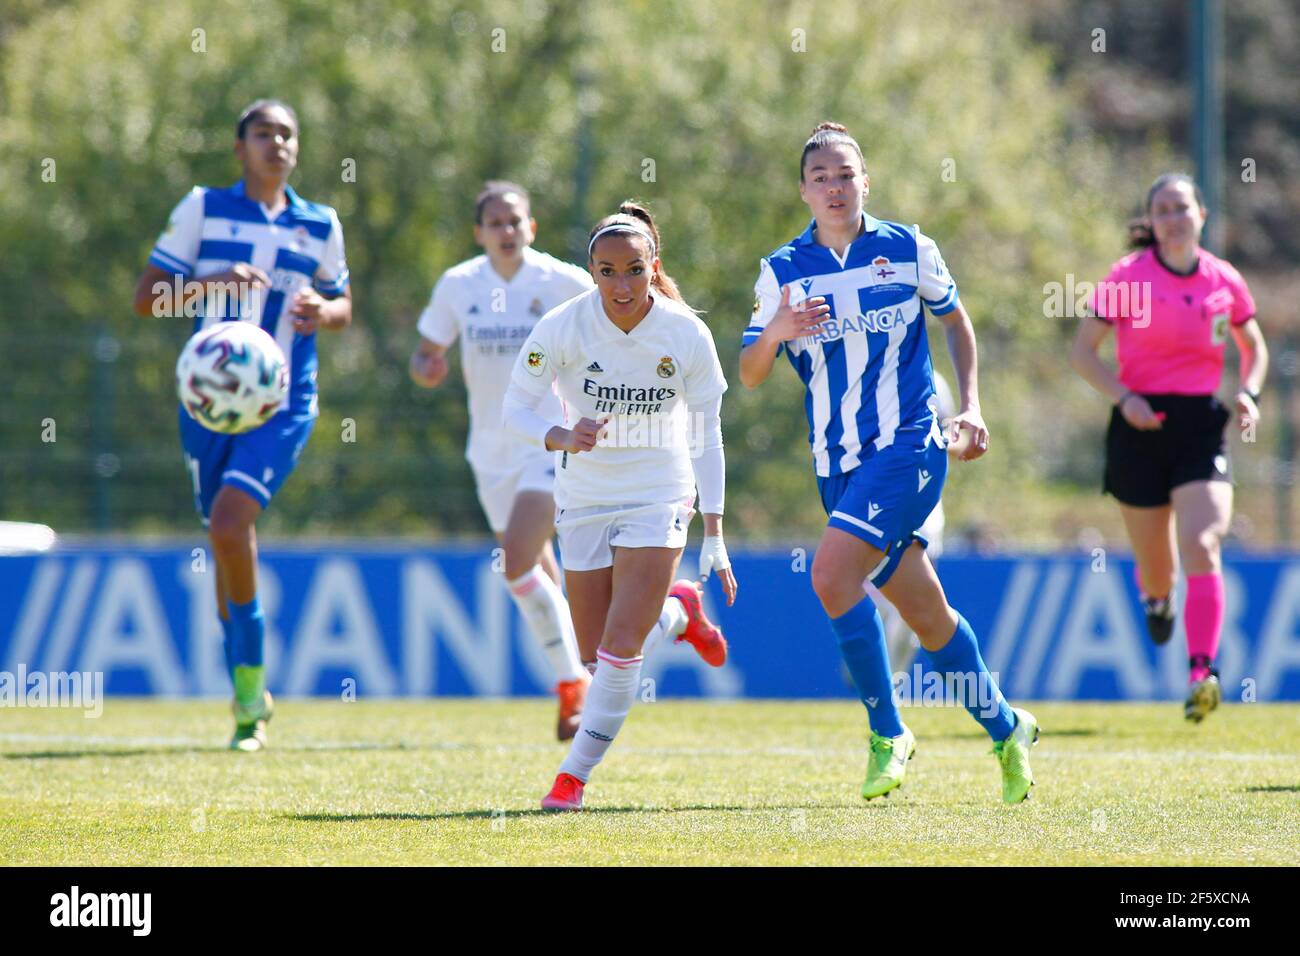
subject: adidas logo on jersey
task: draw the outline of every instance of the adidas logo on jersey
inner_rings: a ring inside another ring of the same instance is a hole
[[[587,368],[587,372],[598,373],[603,373],[603,369],[597,361],[593,361]]]
[[[918,492],[924,489],[931,479],[931,474],[925,470],[918,471]]]

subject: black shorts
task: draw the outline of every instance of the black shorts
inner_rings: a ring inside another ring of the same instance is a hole
[[[1214,395],[1142,395],[1157,414],[1165,413],[1162,429],[1150,431],[1135,430],[1124,418],[1117,407],[1113,409],[1106,437],[1106,464],[1103,490],[1124,504],[1136,507],[1154,507],[1170,504],[1170,490],[1180,485],[1197,481],[1232,481],[1224,433],[1232,413]]]

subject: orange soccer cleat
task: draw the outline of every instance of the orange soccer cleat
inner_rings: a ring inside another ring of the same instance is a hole
[[[589,676],[568,681],[559,682],[556,689],[559,699],[559,710],[556,733],[559,741],[566,741],[571,739],[577,734],[590,680]]]
[[[695,583],[684,579],[675,582],[669,592],[669,596],[677,598],[686,610],[688,621],[686,629],[676,640],[689,642],[705,662],[714,667],[720,667],[725,663],[727,655],[727,644],[720,629],[711,623],[705,615],[702,605],[700,587]]]
[[[581,811],[584,785],[578,778],[566,773],[559,773],[551,790],[541,801],[541,806],[544,810],[559,811]]]

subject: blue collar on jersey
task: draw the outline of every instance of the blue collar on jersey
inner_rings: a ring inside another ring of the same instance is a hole
[[[287,183],[284,188],[288,207],[301,208],[306,204]],[[232,186],[229,191],[231,195],[241,198],[246,198],[246,186],[245,181],[241,179]]]
[[[800,245],[817,244],[814,235],[817,220],[813,219],[807,229],[795,240],[794,245]],[[865,231],[864,235],[876,232],[880,225],[879,221],[868,214],[863,210],[863,219]]]

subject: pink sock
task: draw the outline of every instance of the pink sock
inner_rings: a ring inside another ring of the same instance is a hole
[[[1187,592],[1184,608],[1184,619],[1189,658],[1207,658],[1212,662],[1217,655],[1225,605],[1223,580],[1220,572],[1187,576]],[[1210,669],[1203,661],[1199,661],[1191,668],[1190,679],[1193,683],[1210,675]]]

